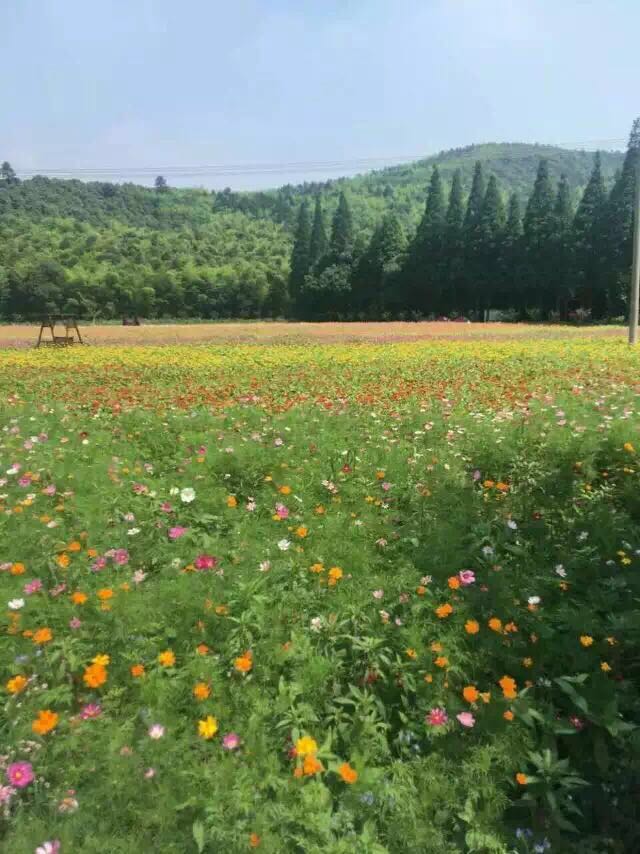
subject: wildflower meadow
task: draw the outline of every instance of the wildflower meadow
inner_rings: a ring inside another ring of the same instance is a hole
[[[459,852],[615,854],[639,850],[640,741],[637,681],[640,674],[640,357],[616,337],[565,336],[356,343],[116,346],[0,352],[0,850],[17,854],[308,852],[315,854],[452,854]]]

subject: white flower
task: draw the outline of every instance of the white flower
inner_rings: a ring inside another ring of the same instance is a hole
[[[558,564],[555,568],[555,573],[559,576],[563,578],[567,577],[567,572],[563,565],[562,564]]]
[[[482,552],[485,557],[488,557],[494,555],[494,551],[493,547],[487,545],[482,548]]]
[[[509,519],[507,523],[507,526],[512,530],[517,530],[517,523],[513,520]]]
[[[180,491],[180,498],[183,503],[189,503],[193,502],[196,496],[195,490],[192,488],[185,488]]]
[[[147,576],[148,575],[144,571],[139,569],[135,571],[132,577],[132,580],[136,585],[142,583]]]
[[[176,487],[172,487],[169,492],[170,495],[173,496],[178,495],[180,490]]]
[[[136,527],[132,528],[127,531],[128,536],[134,536],[139,533],[141,529]]]
[[[247,503],[246,506],[246,510],[250,512],[252,512],[256,510],[256,503],[254,499],[250,498]]]
[[[431,583],[432,581],[432,576],[428,575],[421,577],[421,585],[427,585]]]
[[[266,560],[261,562],[260,563],[258,568],[260,572],[266,572],[270,570],[271,566],[271,565],[270,561]]]
[[[9,609],[14,610],[19,610],[24,607],[26,601],[22,598],[16,598],[9,601],[8,604]]]
[[[289,549],[291,545],[290,541],[286,539],[281,539],[277,544],[278,548],[282,551],[285,551]]]
[[[150,738],[157,740],[163,737],[165,733],[165,727],[160,724],[156,723],[151,725],[148,731]]]
[[[317,632],[321,631],[323,627],[323,618],[319,616],[314,618],[310,622],[310,627],[312,631]]]
[[[532,596],[528,598],[528,604],[531,605],[536,605],[540,604],[541,600],[541,596]]]

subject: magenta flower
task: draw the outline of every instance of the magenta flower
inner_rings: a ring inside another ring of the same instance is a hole
[[[120,548],[115,550],[113,556],[113,560],[117,565],[122,566],[126,565],[129,561],[129,553],[127,549]]]
[[[475,573],[471,570],[463,570],[459,572],[459,580],[463,586],[468,586],[476,582]]]
[[[42,582],[38,579],[34,579],[34,580],[27,582],[24,586],[23,590],[26,595],[30,595],[39,591],[42,589]]]
[[[168,534],[170,540],[176,540],[180,538],[186,534],[188,529],[180,526],[176,526],[169,529]]]
[[[209,570],[215,569],[218,563],[218,559],[216,557],[204,554],[197,557],[194,561],[194,565],[196,569],[200,571]]]
[[[448,721],[448,716],[445,709],[438,708],[433,708],[425,718],[426,723],[432,726],[440,726],[445,725]]]
[[[288,518],[289,514],[289,510],[285,505],[281,504],[276,504],[276,514],[280,519],[284,519]]]
[[[82,720],[94,719],[100,716],[102,712],[101,705],[93,703],[89,703],[84,706],[80,713],[80,716]]]
[[[463,712],[456,715],[457,720],[459,721],[461,725],[467,728],[472,728],[475,724],[475,719],[472,713],[468,712]]]
[[[230,732],[224,736],[222,743],[223,748],[227,750],[234,750],[238,748],[240,744],[240,737],[234,732]]]
[[[106,567],[107,563],[107,558],[103,556],[98,556],[94,562],[91,566],[91,571],[96,572],[100,571]]]
[[[32,782],[34,778],[33,768],[31,764],[27,762],[17,762],[9,765],[6,772],[7,779],[12,786],[16,788],[24,788]]]

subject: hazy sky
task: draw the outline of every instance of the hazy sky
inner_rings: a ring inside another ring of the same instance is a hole
[[[0,160],[9,159],[17,170],[163,167],[239,164],[282,164],[416,156],[482,141],[526,141],[578,143],[625,138],[640,107],[640,0],[226,0],[2,0],[0,43]],[[352,163],[336,169],[284,166],[271,174],[170,176],[173,185],[250,188],[365,171]],[[605,148],[624,147],[612,141]]]

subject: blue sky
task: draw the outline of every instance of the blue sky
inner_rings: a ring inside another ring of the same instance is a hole
[[[3,0],[0,36],[0,160],[8,159],[19,169],[129,168],[215,164],[278,164],[384,158],[384,162],[484,141],[585,142],[626,138],[632,120],[640,111],[640,2],[632,0],[318,0]],[[314,170],[285,167],[271,174],[223,176],[186,175],[169,179],[171,184],[244,189],[364,171],[359,167]]]

